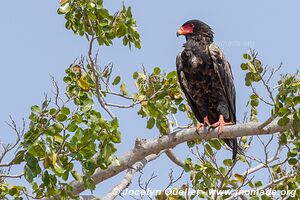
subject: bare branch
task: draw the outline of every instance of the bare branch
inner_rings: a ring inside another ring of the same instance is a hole
[[[266,167],[266,166],[279,159],[279,156],[283,148],[280,144],[279,144],[277,149],[273,157],[267,160],[267,162],[263,163],[260,164],[252,168],[245,171],[242,175],[245,177],[246,175],[250,175],[250,174],[254,173],[259,170]]]
[[[25,174],[21,173],[23,174],[16,175],[2,174],[0,174],[0,178],[20,178]]]
[[[14,143],[10,144],[2,145],[3,150],[2,151],[0,157],[0,164],[1,163],[5,156],[11,151],[19,144],[25,133],[25,121],[23,118],[22,123],[22,128],[18,128],[16,123],[10,115],[10,118],[11,122],[6,122],[7,125],[13,129],[17,136],[16,141]],[[0,167],[9,167],[11,166],[13,161],[10,161],[12,162],[1,164],[0,165]]]
[[[182,177],[184,173],[184,170],[182,170],[181,174],[177,177],[179,178],[174,179],[173,172],[172,168],[171,170],[168,176],[169,176],[169,180],[170,180],[169,184],[166,186],[165,190],[170,187],[175,183],[179,181]]]
[[[110,90],[111,91],[105,90],[101,90],[101,92],[106,92],[104,93],[108,94],[121,97],[129,100],[133,100],[133,98],[129,96],[121,94],[121,93],[114,92]]]
[[[141,102],[136,102],[134,103],[133,103],[129,105],[124,105],[109,103],[105,103],[106,106],[114,107],[121,108],[132,108],[136,105],[140,103]]]

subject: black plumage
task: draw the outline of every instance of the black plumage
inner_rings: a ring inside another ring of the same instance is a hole
[[[236,124],[236,111],[235,100],[236,96],[231,67],[229,63],[220,49],[213,41],[213,31],[208,25],[198,20],[190,20],[182,25],[177,34],[186,36],[186,42],[183,46],[185,50],[178,54],[176,60],[178,79],[192,111],[199,122],[216,127],[219,126],[219,134],[221,134],[223,126],[231,123]],[[235,159],[237,152],[240,152],[241,150],[237,143],[237,139],[224,139],[224,141],[233,151],[233,159]]]

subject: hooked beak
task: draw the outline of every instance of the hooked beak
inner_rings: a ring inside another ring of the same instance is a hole
[[[177,32],[177,37],[181,35],[185,35],[193,33],[193,27],[189,27],[183,26],[179,28]]]
[[[180,30],[179,28],[176,34],[177,37],[181,36],[179,35],[184,35],[184,31],[183,27],[180,27]]]

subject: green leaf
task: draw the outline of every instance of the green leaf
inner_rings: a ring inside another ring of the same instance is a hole
[[[282,118],[278,120],[277,124],[280,126],[284,126],[288,124],[290,120],[287,116],[286,116],[282,117]]]
[[[212,156],[213,155],[213,151],[209,144],[205,144],[205,149],[208,154]]]
[[[56,119],[61,122],[65,121],[67,118],[68,117],[64,114],[59,114]]]
[[[70,113],[70,109],[66,107],[64,107],[61,109],[61,113],[65,115],[69,115]]]
[[[182,104],[179,105],[178,109],[183,112],[187,111],[186,110],[186,105],[182,103]]]
[[[298,160],[295,158],[290,158],[288,161],[288,162],[290,165],[294,165],[298,163]]]
[[[251,56],[249,54],[245,53],[243,55],[244,59],[249,60],[251,60]]]
[[[60,175],[64,173],[65,169],[62,167],[57,163],[55,163],[54,166],[54,171]]]
[[[258,181],[255,183],[255,187],[261,187],[262,186],[262,182],[260,181]]]
[[[220,144],[219,140],[215,139],[211,139],[213,140],[209,140],[209,144],[214,148],[217,150],[220,150],[221,148],[221,142]]]
[[[76,131],[78,127],[76,122],[74,121],[72,121],[67,127],[66,129],[70,132],[75,132]]]
[[[227,166],[231,167],[233,164],[233,163],[232,159],[225,159],[223,162],[224,165]]]
[[[173,78],[177,76],[177,72],[175,71],[171,71],[173,72],[168,73],[166,77],[168,79],[169,79]]]
[[[67,4],[63,4],[58,10],[58,14],[64,14],[68,13],[71,9],[71,7],[69,3],[65,3]]]
[[[31,107],[31,111],[37,113],[39,113],[41,110],[39,106],[37,105],[35,105]]]
[[[25,153],[24,149],[23,151],[19,151],[16,155],[13,160],[13,164],[20,164],[23,160]]]
[[[120,86],[120,92],[124,95],[128,95],[128,91],[126,86],[123,82]]]
[[[154,127],[155,123],[155,119],[151,117],[150,117],[147,122],[147,127],[148,129],[152,129]]]
[[[248,65],[246,63],[242,63],[240,67],[241,67],[242,70],[247,70],[248,69]]]
[[[49,112],[51,114],[49,115],[54,115],[56,113],[56,109],[55,108],[51,108]]]
[[[161,71],[162,70],[158,67],[155,67],[154,69],[154,73],[155,75],[159,75]]]
[[[257,107],[259,104],[259,100],[257,99],[252,99],[250,103],[251,106],[253,107]]]
[[[93,9],[97,6],[92,2],[89,2],[87,6],[88,9]]]
[[[191,171],[192,166],[193,164],[192,163],[192,159],[191,158],[187,158],[184,163],[185,163],[184,168],[185,172],[187,172]]]
[[[114,130],[118,129],[119,125],[118,120],[119,119],[115,117],[111,122],[112,129]]]
[[[31,171],[31,167],[30,167],[26,164],[24,168],[24,176],[26,180],[30,183],[32,183],[33,179],[35,176],[32,170]]]
[[[134,72],[133,75],[133,79],[137,79],[139,75],[139,73],[138,72]]]
[[[57,132],[61,132],[62,131],[64,127],[62,123],[57,123],[59,122],[55,123],[54,122],[53,126]]]
[[[300,96],[296,96],[296,98],[295,96],[293,100],[295,105],[300,104]]]
[[[120,83],[121,79],[121,77],[120,76],[116,76],[112,84],[112,85],[116,85]]]
[[[195,141],[188,141],[187,144],[189,148],[193,148],[195,145],[196,144]]]
[[[18,193],[18,189],[15,187],[13,187],[9,189],[9,195],[13,196],[17,194]]]
[[[75,180],[80,181],[78,182],[82,182],[83,179],[80,173],[74,170],[74,171],[71,172],[71,173]]]

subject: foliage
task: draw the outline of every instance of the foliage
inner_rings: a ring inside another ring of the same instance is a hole
[[[58,14],[61,14],[65,15],[66,21],[65,27],[72,30],[75,34],[79,34],[81,36],[96,36],[99,45],[105,45],[109,46],[113,44],[113,39],[118,38],[123,38],[123,45],[131,47],[132,42],[136,48],[140,48],[140,43],[139,34],[136,30],[136,21],[132,16],[131,7],[126,8],[123,3],[123,9],[111,15],[108,10],[103,7],[103,0],[69,0],[61,2],[62,4],[58,10]]]

